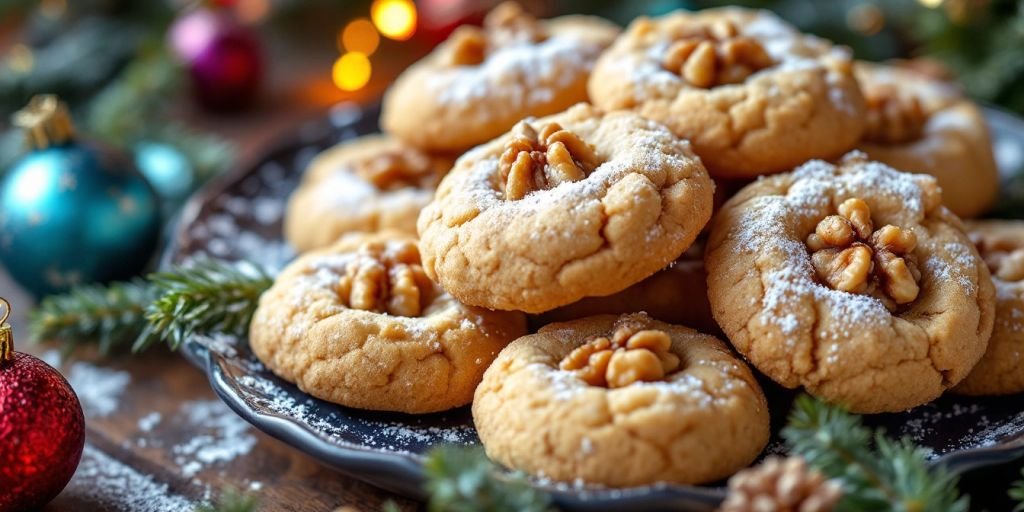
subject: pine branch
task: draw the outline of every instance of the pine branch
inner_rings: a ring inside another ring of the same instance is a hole
[[[1008,492],[1009,497],[1018,503],[1014,509],[1014,512],[1020,512],[1024,511],[1024,467],[1021,471],[1022,478],[1014,482]]]
[[[61,340],[66,355],[83,343],[98,342],[100,353],[107,354],[118,348],[129,346],[146,327],[145,308],[155,298],[151,289],[141,280],[127,282],[76,287],[66,294],[45,297],[29,317],[29,324],[32,340]]]
[[[213,261],[207,261],[188,268],[177,267],[169,271],[148,276],[156,298],[146,310],[146,318],[149,323],[135,343],[133,350],[141,350],[159,341],[167,341],[174,350],[195,333],[223,333],[243,335],[258,304],[259,297],[272,283],[272,278],[260,268],[250,264],[236,264]]]
[[[550,496],[530,486],[523,474],[499,475],[497,468],[486,458],[481,449],[449,446],[442,446],[431,450],[425,463],[427,478],[427,489],[430,495],[428,509],[432,512],[548,512],[554,510],[550,505]]]
[[[844,489],[844,497],[837,510],[870,510],[900,512],[927,511],[967,512],[968,498],[960,498],[956,486],[958,478],[943,467],[929,467],[926,461],[926,452],[906,438],[896,441],[891,440],[881,431],[874,431],[862,425],[859,417],[804,395],[797,400],[787,426],[782,433],[791,453],[803,456],[809,464],[830,477],[840,481]]]
[[[196,508],[194,512],[255,512],[258,507],[258,501],[254,495],[239,492],[231,487],[223,492],[215,504],[204,504]]]

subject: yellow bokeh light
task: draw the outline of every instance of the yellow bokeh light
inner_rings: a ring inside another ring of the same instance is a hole
[[[341,56],[334,64],[332,71],[333,80],[336,86],[345,91],[355,91],[360,89],[366,85],[369,81],[372,73],[372,67],[368,57],[364,54],[357,52],[348,52]]]
[[[368,56],[373,54],[379,45],[379,36],[377,30],[371,22],[364,18],[359,18],[347,24],[342,32],[341,37],[339,50],[343,52],[358,52]]]
[[[942,4],[943,0],[918,0],[920,4],[926,7],[930,8],[934,8],[938,7]]]
[[[385,36],[392,39],[401,41],[409,39],[415,33],[417,21],[417,9],[411,0],[375,0],[371,6],[371,17],[375,26]]]

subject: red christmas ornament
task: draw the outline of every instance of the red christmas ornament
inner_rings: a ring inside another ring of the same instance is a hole
[[[10,512],[34,509],[43,506],[59,494],[71,479],[79,463],[85,442],[84,419],[82,408],[74,391],[58,371],[35,357],[13,351],[13,338],[10,325],[5,323],[10,311],[10,304],[0,297],[0,306],[5,307],[0,323],[0,512]]]
[[[257,95],[263,76],[263,52],[257,36],[254,31],[238,22],[230,9],[214,6],[202,7],[186,12],[176,20],[169,30],[169,43],[173,51],[185,64],[190,72],[196,97],[203,106],[216,111],[238,110],[251,104]]]

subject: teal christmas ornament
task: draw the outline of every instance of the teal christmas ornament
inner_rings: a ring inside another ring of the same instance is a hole
[[[30,151],[9,169],[0,184],[0,261],[15,280],[37,297],[64,291],[77,284],[125,279],[138,274],[147,265],[158,243],[161,226],[159,200],[154,190],[128,159],[94,144],[76,140],[66,107],[54,96],[38,96],[12,118],[15,124],[24,128]]]
[[[173,204],[179,203],[187,197],[193,189],[194,181],[194,171],[187,157],[175,147],[166,143],[150,141],[141,141],[133,149],[135,164],[162,199]]]

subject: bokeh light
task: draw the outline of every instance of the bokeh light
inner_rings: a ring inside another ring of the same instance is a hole
[[[884,28],[885,24],[885,16],[882,10],[876,5],[869,3],[864,3],[853,7],[848,11],[847,18],[847,25],[853,30],[863,35],[868,36],[876,34]]]
[[[415,32],[417,21],[417,9],[411,0],[375,0],[371,6],[371,17],[374,24],[381,33],[388,38],[401,41],[409,39]]]
[[[26,74],[33,70],[34,64],[34,56],[32,50],[27,45],[18,43],[11,48],[7,63],[8,67],[13,71],[17,73]]]
[[[342,52],[358,52],[368,56],[373,54],[376,50],[379,44],[380,39],[377,30],[371,22],[364,18],[359,18],[347,24],[341,34],[339,50]]]
[[[355,91],[360,89],[366,85],[369,81],[372,73],[372,67],[368,58],[365,54],[357,52],[347,52],[340,57],[334,64],[332,71],[333,80],[336,86],[342,90],[347,91]]]
[[[924,6],[930,8],[936,8],[940,6],[943,2],[943,0],[918,0],[919,3]]]
[[[270,11],[271,7],[269,0],[238,0],[234,7],[239,20],[247,24],[257,24],[266,18]]]

